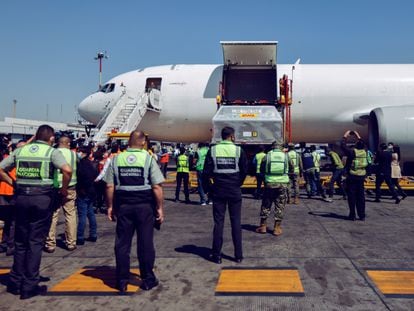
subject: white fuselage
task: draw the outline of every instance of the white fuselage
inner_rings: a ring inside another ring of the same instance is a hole
[[[304,141],[318,143],[328,143],[338,141],[347,129],[358,130],[365,139],[368,134],[368,127],[366,118],[372,110],[379,107],[400,106],[414,106],[414,65],[312,65],[297,64],[293,65],[277,65],[278,78],[285,74],[293,79],[292,132],[292,139],[296,142]],[[171,65],[147,68],[122,74],[107,82],[116,84],[112,93],[97,92],[86,98],[79,106],[79,113],[85,119],[95,124],[99,122],[107,109],[114,105],[123,90],[132,98],[138,98],[144,91],[147,78],[161,78],[161,112],[148,111],[138,127],[148,133],[152,139],[164,141],[187,142],[209,141],[211,137],[212,119],[216,111],[216,97],[219,92],[219,84],[222,79],[223,65]]]

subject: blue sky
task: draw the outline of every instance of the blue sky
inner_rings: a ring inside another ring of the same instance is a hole
[[[0,118],[12,115],[12,100],[17,99],[17,117],[46,120],[47,105],[50,121],[75,121],[75,106],[86,96],[97,89],[98,79],[98,63],[93,59],[98,51],[106,50],[111,57],[104,62],[103,81],[124,72],[147,66],[180,63],[222,63],[220,40],[279,40],[278,63],[293,63],[300,57],[303,63],[414,63],[414,1],[406,0],[383,1],[363,0],[323,0],[283,1],[275,0],[235,1],[217,0],[195,1],[180,0],[170,1],[105,1],[85,0],[57,1],[49,0],[25,1],[2,1],[0,15]]]

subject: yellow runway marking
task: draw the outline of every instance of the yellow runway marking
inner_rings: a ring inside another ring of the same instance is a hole
[[[228,268],[221,271],[216,290],[216,295],[287,295],[304,295],[304,290],[300,278],[298,270],[286,269],[234,269]]]
[[[414,271],[388,271],[372,270],[368,270],[367,273],[381,292],[385,295],[403,295],[414,295]]]
[[[115,269],[111,267],[88,267],[79,270],[49,290],[48,293],[57,295],[60,294],[74,294],[72,295],[81,294],[113,294],[119,292],[116,288],[116,280]],[[130,281],[128,285],[127,293],[133,293],[138,291],[140,282],[139,275],[139,269],[131,269],[130,277]]]

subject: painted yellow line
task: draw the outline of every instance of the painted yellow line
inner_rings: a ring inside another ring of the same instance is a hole
[[[237,270],[227,269],[221,271],[218,283],[216,287],[216,292],[225,293],[276,293],[303,293],[304,291],[300,278],[298,270],[272,270],[268,269],[264,270]]]
[[[386,271],[372,270],[368,270],[367,273],[381,292],[385,295],[414,295],[414,271]]]

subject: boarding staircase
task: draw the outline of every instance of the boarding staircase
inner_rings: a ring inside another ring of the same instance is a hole
[[[135,130],[148,110],[159,112],[161,111],[160,101],[161,93],[157,90],[153,90],[149,93],[145,92],[139,95],[137,100],[123,92],[120,97],[112,108],[107,110],[106,114],[105,114],[97,125],[98,131],[94,136],[92,140],[99,144],[105,142],[107,138],[107,134],[115,130],[116,132],[123,133],[130,132]]]

